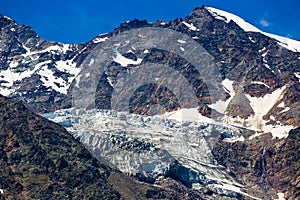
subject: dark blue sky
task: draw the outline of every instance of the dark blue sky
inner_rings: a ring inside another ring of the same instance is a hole
[[[50,1],[34,0],[0,0],[0,13],[13,18],[19,23],[31,26],[44,39],[68,43],[78,43],[90,40],[97,35],[103,33],[110,32],[121,23],[136,18],[141,19],[145,19],[150,22],[159,19],[168,21],[179,17],[183,18],[189,14],[194,8],[203,5],[207,5],[230,12],[239,16],[264,31],[300,40],[300,0],[143,0],[104,0],[54,0]]]

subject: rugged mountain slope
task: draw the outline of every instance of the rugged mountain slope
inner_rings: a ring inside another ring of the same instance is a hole
[[[300,199],[299,186],[300,173],[299,169],[300,165],[299,159],[300,147],[300,128],[291,130],[288,137],[284,140],[273,139],[270,133],[245,142],[228,143],[219,141],[215,147],[213,153],[220,164],[224,165],[229,170],[235,173],[238,177],[252,185],[258,185],[262,188],[266,195],[265,198],[273,199],[277,198],[274,189],[279,193],[284,193],[285,199]]]
[[[0,183],[2,191],[1,195],[7,198],[15,197],[19,199],[30,198],[74,198],[81,199],[95,196],[106,198],[118,199],[120,195],[110,187],[107,180],[110,172],[110,169],[93,158],[85,148],[63,129],[64,128],[37,115],[28,110],[21,104],[1,96],[0,99],[0,116],[1,154]]]
[[[71,45],[45,41],[38,37],[32,29],[26,26],[17,24],[11,19],[1,16],[1,39],[0,43],[1,51],[0,92],[5,95],[9,95],[21,100],[32,109],[38,112],[47,112],[72,106],[72,89],[81,81],[73,82],[76,76],[80,79],[86,66],[82,64],[85,59],[95,48],[98,44],[103,45],[117,35],[126,31],[144,27],[168,28],[187,35],[199,44],[210,54],[222,77],[217,84],[225,89],[216,96],[208,90],[201,74],[195,74],[195,68],[189,62],[179,55],[158,48],[142,49],[132,49],[122,55],[116,55],[105,68],[104,72],[98,84],[96,98],[96,104],[98,108],[110,108],[111,97],[117,83],[119,74],[125,74],[139,66],[154,63],[170,66],[171,70],[176,70],[190,82],[195,92],[200,113],[205,116],[211,116],[212,111],[223,122],[239,125],[258,131],[267,132],[271,131],[275,134],[281,134],[299,125],[299,90],[300,42],[261,32],[257,29],[236,16],[213,8],[201,7],[196,9],[184,19],[179,19],[169,22],[158,21],[150,24],[145,21],[134,20],[120,25],[114,32],[104,35],[100,35],[91,41],[80,45],[75,44]],[[133,87],[138,88],[132,97],[130,102],[131,112],[153,115],[153,106],[160,104],[165,109],[159,109],[164,112],[171,111],[183,107],[195,107],[195,101],[188,104],[181,105],[171,89],[160,87],[156,84],[138,86],[139,82]],[[187,52],[192,50],[180,48]],[[184,41],[178,41],[184,45]]]
[[[114,109],[113,103],[125,99],[125,105],[118,106],[122,110],[124,106],[132,113],[147,115],[163,114],[167,118],[184,120],[190,118],[196,122],[177,124],[166,121],[155,123],[140,116],[132,117],[108,110],[104,114],[91,111],[73,111],[77,113],[62,110],[63,123],[70,131],[89,147],[96,157],[103,155],[125,172],[133,172],[137,166],[132,164],[158,157],[162,153],[166,155],[171,152],[168,162],[167,175],[160,172],[163,167],[153,171],[149,170],[161,164],[165,164],[165,160],[156,160],[156,164],[152,164],[141,167],[144,176],[135,175],[139,177],[154,178],[146,174],[154,175],[156,184],[160,185],[175,197],[198,198],[205,194],[205,198],[218,199],[222,195],[238,198],[277,198],[276,193],[281,191],[288,198],[298,198],[298,157],[292,153],[297,147],[298,135],[293,130],[289,136],[288,131],[299,126],[300,58],[300,42],[262,32],[235,15],[209,7],[198,7],[184,19],[176,19],[169,22],[159,21],[152,23],[136,20],[122,24],[111,33],[100,35],[91,41],[83,44],[62,44],[43,40],[29,27],[17,24],[11,19],[0,15],[0,93],[17,99],[36,112],[50,112],[74,106],[79,97],[84,108],[95,107],[105,109]],[[225,169],[216,166],[219,162],[227,167],[226,175],[234,173],[243,184],[238,187],[231,187],[222,180],[213,180],[216,169]],[[203,170],[207,170],[214,176],[204,179],[205,184],[212,186],[217,185],[213,190],[208,187],[197,193],[179,183],[183,182],[189,187],[199,184]],[[214,158],[208,150],[204,157],[198,156],[202,152],[204,147],[199,139],[208,139],[212,149],[219,136],[223,139],[214,148]],[[177,146],[169,148],[172,143],[172,136],[182,136],[182,132],[189,136],[178,144],[178,138],[174,137]],[[142,159],[125,160],[134,156],[134,153],[146,153]],[[193,166],[193,162],[204,160],[210,165],[202,168],[201,164]],[[112,185],[125,182],[115,177],[123,177],[119,174],[108,180],[116,180]],[[226,124],[231,124],[245,129],[229,130]],[[196,123],[204,120],[215,125],[202,126]],[[117,185],[116,190],[122,195],[128,192]],[[185,96],[186,92],[192,91],[193,97]],[[103,63],[98,59],[99,55],[105,58]],[[210,89],[214,87],[220,88],[217,92]],[[75,120],[76,128],[69,122]],[[223,127],[218,131],[211,127]],[[160,41],[168,42],[159,46]],[[164,179],[159,179],[159,175],[164,175]],[[154,138],[155,133],[162,137]],[[274,137],[285,138],[280,141]],[[219,75],[210,79],[210,75]],[[163,131],[159,129],[165,123]],[[186,157],[186,153],[195,152]],[[126,37],[127,32],[133,34]],[[201,51],[195,54],[195,49]],[[194,59],[189,60],[191,54]],[[194,140],[197,134],[201,135]],[[209,171],[211,166],[214,170]],[[182,108],[176,112],[172,111]]]
[[[37,115],[30,111],[21,104],[6,98],[7,97],[0,96],[0,185],[0,197],[6,199],[88,199],[92,198],[101,199],[118,199],[122,198],[131,199],[170,199],[169,195],[161,189],[145,184],[141,183],[118,172],[92,157],[89,151],[79,142],[74,139],[63,127]],[[177,194],[179,199],[185,194]]]

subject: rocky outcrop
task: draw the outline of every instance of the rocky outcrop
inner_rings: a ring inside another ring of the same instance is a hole
[[[1,151],[0,188],[4,191],[1,195],[8,199],[13,198],[21,199],[30,198],[42,199],[40,198],[55,199],[63,198],[72,199],[80,199],[92,197],[119,199],[120,195],[116,191],[112,189],[107,180],[110,173],[110,168],[100,163],[90,155],[86,149],[60,126],[43,118],[36,115],[29,111],[21,104],[1,96],[0,99],[0,138]]]
[[[271,134],[266,134],[244,142],[229,143],[224,141],[218,141],[214,149],[213,153],[218,162],[223,165],[240,179],[250,186],[259,186],[264,191],[265,195],[263,199],[277,199],[277,193],[284,193],[285,199],[300,199],[299,187],[299,181],[300,175],[299,171],[300,163],[300,128],[290,130],[289,135],[286,139],[272,139]]]

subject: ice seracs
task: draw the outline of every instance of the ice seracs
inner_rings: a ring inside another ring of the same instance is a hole
[[[45,114],[45,117],[66,127],[71,134],[78,139],[91,151],[97,156],[98,155],[112,163],[124,173],[136,176],[143,176],[149,179],[156,179],[162,176],[166,176],[174,168],[179,167],[182,172],[173,174],[177,178],[187,184],[192,185],[196,188],[197,183],[201,183],[214,190],[225,189],[232,192],[241,193],[244,186],[236,181],[235,178],[230,176],[222,166],[218,165],[213,156],[208,142],[212,132],[217,131],[221,133],[231,133],[234,138],[241,140],[242,131],[238,128],[221,124],[214,124],[197,121],[194,121],[200,117],[197,109],[186,109],[187,113],[190,117],[192,121],[178,121],[178,112],[167,116],[177,120],[167,119],[162,116],[157,116],[151,117],[110,110],[91,110],[67,109]],[[189,177],[184,175],[189,173]],[[226,184],[226,188],[222,187]]]

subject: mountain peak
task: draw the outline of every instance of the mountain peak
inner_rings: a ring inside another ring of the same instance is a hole
[[[12,24],[16,24],[16,22],[11,18],[4,15],[0,14],[0,29],[2,29],[2,28]]]
[[[300,43],[299,41],[284,37],[269,33],[264,32],[254,26],[240,17],[229,12],[218,9],[211,7],[205,7],[215,19],[221,20],[226,22],[227,24],[231,21],[235,22],[236,24],[246,32],[257,32],[267,36],[276,40],[277,40],[279,45],[291,51],[296,52],[300,52]]]

